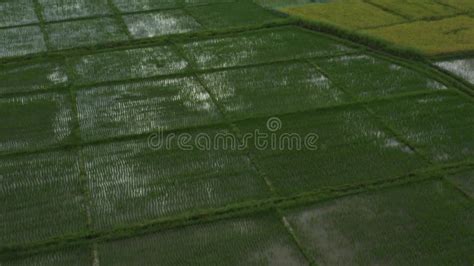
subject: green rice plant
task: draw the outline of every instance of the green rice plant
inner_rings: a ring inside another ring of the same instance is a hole
[[[278,8],[291,7],[309,4],[314,3],[325,3],[331,0],[256,0],[255,2],[265,7],[272,8]]]
[[[122,13],[142,11],[152,10],[169,9],[185,7],[189,7],[203,5],[222,3],[234,2],[236,0],[162,0],[158,1],[154,0],[112,0],[114,4]]]
[[[298,19],[294,17],[290,16],[289,20],[293,20],[297,19],[298,26],[308,29],[341,38],[371,49],[407,59],[419,61],[425,61],[426,57],[418,50],[412,47],[403,47],[383,39],[368,35],[368,34],[346,28],[342,28],[333,24],[328,23],[315,20]]]
[[[77,106],[82,138],[87,141],[92,140],[105,139],[122,136],[141,134],[159,130],[173,130],[221,122],[221,118],[209,95],[195,79],[187,77],[183,78],[168,79],[156,81],[146,81],[124,84],[89,88],[77,91]]]
[[[112,12],[109,8],[106,0],[38,0],[42,8],[43,16],[46,21],[54,21],[71,19],[76,18],[86,17],[111,14]]]
[[[186,33],[187,32],[195,31],[201,28],[200,24],[192,17],[187,14],[182,10],[173,10],[171,11],[161,11],[152,13],[140,14],[142,13],[123,16],[123,18],[129,31],[134,38],[147,38],[172,34]]]
[[[432,90],[447,89],[444,85],[423,74],[401,65],[366,54],[355,54],[329,58],[314,59],[314,62],[321,68],[323,72],[328,74],[330,79],[339,85],[348,93],[358,99],[364,100],[382,97],[393,96],[399,94],[428,90]]]
[[[470,83],[474,85],[474,60],[472,57],[471,59],[467,58],[468,59],[454,59],[443,61],[436,62],[436,65],[441,68],[454,74],[464,79]]]
[[[99,248],[100,260],[104,265],[128,265],[132,264],[151,265],[157,262],[161,265],[277,265],[307,265],[306,260],[294,243],[279,218],[273,215],[262,215],[231,219],[179,228],[148,235],[101,244]]]
[[[406,47],[397,42],[354,29],[405,23],[408,19],[454,14],[453,8],[442,9],[428,1],[398,1],[407,5],[390,7],[395,1],[339,0],[295,8],[316,23],[290,19],[284,20],[246,0],[78,0],[22,0],[18,3],[4,0],[0,4],[0,180],[0,265],[65,265],[76,264],[111,265],[150,264],[253,265],[350,264],[465,264],[474,259],[469,252],[473,247],[472,204],[472,177],[474,101],[454,89],[468,90],[468,86],[425,66],[371,53],[342,40],[294,26],[276,27],[284,23],[321,29],[381,47]],[[458,51],[467,51],[472,18],[465,16],[429,22],[419,36],[437,36],[428,26],[442,24],[439,38],[454,35]],[[267,136],[266,142],[256,144],[246,133],[257,135],[255,129]],[[246,151],[229,145],[228,136],[248,144]],[[32,23],[41,24],[46,33],[44,42],[40,26],[27,26]],[[300,204],[325,199],[309,208]],[[306,144],[308,133],[313,135],[311,148]],[[356,192],[360,194],[337,199],[333,197]],[[43,14],[39,23],[32,6]],[[281,206],[298,206],[290,210],[280,212]],[[111,11],[119,9],[123,20]],[[265,0],[267,5],[285,3]],[[425,178],[436,181],[414,183]]]
[[[245,0],[244,1],[238,0],[185,0],[183,1],[185,6],[193,6],[204,5],[222,3],[226,3],[239,1],[244,2]]]
[[[369,30],[363,31],[363,33],[383,39],[404,47],[413,47],[423,52],[428,55],[451,54],[474,50],[474,43],[470,40],[474,40],[474,18],[465,16],[456,17],[433,21],[420,21]]]
[[[0,98],[0,122],[2,120],[0,134],[0,154],[41,148],[68,143],[72,140],[73,114],[68,94],[64,93],[50,93],[28,96],[5,98]]]
[[[95,258],[91,254],[91,250],[86,247],[75,247],[71,248],[63,249],[57,251],[53,251],[29,256],[25,256],[21,258],[4,261],[3,260],[2,265],[7,266],[23,266],[27,265],[44,266],[53,266],[76,265],[90,265],[92,260],[93,264],[96,262]]]
[[[252,25],[258,25],[272,21],[281,18],[253,3],[249,2],[236,2],[234,3],[228,3],[212,5],[201,6],[187,9],[192,16],[193,16],[208,29],[216,29],[247,26]]]
[[[334,55],[353,51],[353,49],[337,41],[322,35],[295,27],[282,27],[280,28],[254,31],[230,36],[197,40],[180,44],[180,46],[185,53],[194,63],[200,69],[208,69],[256,64],[281,60],[287,60],[299,58],[310,57]]]
[[[470,0],[436,0],[439,2],[457,9],[463,12],[470,11],[474,11],[474,2]]]
[[[287,212],[286,217],[294,229],[295,234],[305,248],[320,265],[372,265],[382,263],[388,263],[396,265],[470,265],[473,260],[472,248],[474,244],[474,226],[471,222],[474,218],[474,210],[472,202],[452,187],[441,181],[431,181],[408,186],[402,186],[371,193],[365,193],[303,207],[298,207]]]
[[[430,159],[437,163],[461,161],[470,158],[474,157],[474,135],[472,134],[474,123],[474,103],[472,100],[462,97],[452,90],[423,96],[414,97],[398,100],[392,100],[375,104],[370,107],[391,127],[400,134]]]
[[[408,19],[416,20],[436,17],[451,16],[461,12],[453,8],[450,8],[437,2],[433,0],[367,0],[370,2],[382,7],[387,10],[393,11],[394,13],[399,14]]]
[[[416,169],[425,167],[426,163],[406,145],[392,134],[378,125],[374,119],[362,107],[341,106],[341,107],[280,116],[277,130],[270,131],[267,127],[269,119],[262,119],[246,121],[236,124],[243,134],[252,133],[256,130],[267,136],[266,143],[262,140],[249,148],[255,154],[257,163],[260,169],[269,179],[278,194],[286,195],[348,185],[357,185],[364,182],[393,178],[406,175]],[[317,137],[308,146],[305,140],[309,134]]]
[[[351,29],[361,29],[404,22],[406,20],[401,17],[382,10],[372,5],[361,0],[335,0],[327,3],[317,4],[311,4],[300,6],[280,9],[284,12],[307,20],[315,20],[335,25],[342,28]]]
[[[474,198],[474,170],[470,169],[471,170],[465,170],[461,172],[447,176],[446,178],[462,191],[467,195],[471,197],[472,198]]]
[[[37,26],[24,26],[26,27],[21,27],[4,29],[0,29],[0,58],[7,57],[13,57],[22,56],[35,53],[44,52],[46,51],[45,43],[40,28]]]
[[[31,0],[5,0],[0,2],[0,27],[6,27],[15,26],[33,23],[38,23],[39,21],[35,13],[33,1]]]
[[[76,233],[86,229],[87,220],[85,215],[84,202],[79,174],[79,166],[77,154],[73,152],[61,151],[4,158],[0,159],[0,211],[2,215],[0,231],[0,246],[25,244]]]
[[[166,133],[162,135],[157,135],[156,139],[148,137],[134,140],[110,143],[85,147],[82,152],[91,198],[91,215],[94,229],[108,229],[147,222],[155,219],[188,214],[252,200],[265,199],[271,195],[263,179],[259,177],[245,153],[235,149],[200,148],[195,144],[199,134],[207,136],[212,140],[217,139],[218,134],[231,134],[227,129],[217,127]],[[191,149],[187,150],[177,136],[183,134],[189,134]]]
[[[84,46],[89,46],[111,42],[127,40],[127,34],[123,31],[114,18],[99,18],[97,19],[92,19],[49,24],[46,27],[52,49],[58,50]]]
[[[55,88],[67,85],[69,80],[68,76],[61,62],[45,61],[34,63],[26,63],[11,65],[0,67],[0,95],[15,93],[22,93],[26,92],[39,91],[47,89]]]
[[[233,119],[243,119],[251,117],[259,117],[324,107],[344,103],[347,99],[343,92],[336,87],[324,76],[308,63],[285,63],[227,70],[202,75],[201,78],[206,86],[227,115]]]
[[[175,50],[170,46],[155,46],[157,47],[139,48],[101,53],[68,58],[68,63],[74,70],[77,84],[87,84],[119,80],[124,80],[141,78],[178,73],[185,71],[188,65],[187,61],[177,54]]]

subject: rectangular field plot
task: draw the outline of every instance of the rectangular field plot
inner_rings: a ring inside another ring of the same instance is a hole
[[[405,138],[413,145],[433,161],[438,162],[450,162],[468,159],[472,159],[474,155],[474,116],[474,101],[464,98],[453,92],[442,93],[383,102],[374,105],[370,107],[391,127]]]
[[[36,53],[45,52],[46,48],[42,33],[38,26],[26,26],[24,27],[13,28],[5,29],[0,29],[0,58],[5,57],[10,57],[21,56]]]
[[[77,77],[76,83],[81,84],[91,84],[108,81],[134,79],[141,78],[178,73],[185,71],[188,64],[186,60],[178,55],[171,46],[157,46],[159,47],[142,48],[127,50],[95,54],[72,58],[67,62],[71,64]]]
[[[329,0],[256,0],[255,2],[262,6],[270,8],[279,9],[284,7],[288,7],[304,5],[312,3],[325,3],[331,1]]]
[[[174,10],[170,11],[161,11],[153,13],[140,14],[135,14],[124,16],[122,16],[130,32],[134,38],[148,38],[172,34],[184,33],[194,31],[201,27],[199,23],[192,17],[188,15],[182,10]]]
[[[44,94],[39,95],[9,98],[0,99],[0,154],[42,148],[50,146],[54,146],[71,142],[73,123],[73,115],[69,98],[67,94]]]
[[[194,144],[199,134],[214,139],[217,134],[231,134],[226,130],[213,128],[193,131],[181,132],[158,135],[136,140],[86,147],[83,151],[87,176],[92,199],[91,214],[95,229],[108,229],[176,215],[187,214],[251,200],[261,199],[269,196],[269,192],[262,178],[258,176],[247,157],[241,152],[229,149],[207,149]],[[190,143],[179,143],[177,137],[183,134],[190,134]],[[189,144],[192,150],[187,150]]]
[[[204,224],[200,224],[168,230],[153,234],[106,243],[99,246],[99,256],[101,264],[108,265],[127,265],[131,264],[152,265],[158,263],[162,265],[263,265],[308,265],[303,255],[298,249],[277,216],[267,214],[263,215],[223,220]]]
[[[68,85],[68,78],[65,69],[61,62],[39,62],[37,63],[6,65],[0,68],[0,95],[14,93],[18,93],[36,91]]]
[[[76,18],[87,17],[110,14],[112,13],[109,9],[109,7],[106,0],[38,0],[42,8],[44,19],[47,21],[51,21],[66,20]]]
[[[287,217],[302,245],[319,265],[444,265],[469,265],[473,259],[472,248],[474,244],[474,227],[472,221],[474,217],[474,209],[471,201],[443,182],[436,181],[393,188],[376,192],[351,196],[288,211]]]
[[[409,0],[368,0],[371,2],[386,9],[394,12],[403,16],[408,19],[420,19],[438,17],[446,16],[450,16],[454,15],[460,12],[452,8],[451,8],[432,0],[415,0],[417,1]]]
[[[113,3],[122,13],[152,10],[162,9],[177,8],[181,6],[181,1],[177,0],[121,0],[112,0]]]
[[[204,69],[228,67],[245,65],[282,60],[286,60],[305,57],[312,57],[333,55],[352,51],[354,50],[334,40],[319,34],[309,31],[294,27],[283,27],[281,28],[255,31],[224,37],[213,38],[202,40],[198,40],[182,44],[182,47],[190,59],[194,61],[198,68]]]
[[[34,5],[32,0],[5,0],[0,2],[0,27],[6,27],[15,26],[33,23],[37,23],[39,22],[34,9]]]
[[[348,93],[361,100],[373,98],[383,97],[406,93],[429,90],[447,89],[444,85],[434,80],[426,75],[392,62],[369,55],[360,54],[358,55],[350,55],[330,58],[316,59],[314,61],[323,71],[329,75],[329,78],[343,88]]]
[[[50,44],[53,49],[65,49],[84,46],[90,46],[119,41],[127,40],[127,35],[122,30],[114,18],[98,18],[100,19],[95,19],[75,21],[56,23],[47,25],[46,28],[50,38]]]
[[[308,63],[288,63],[286,64],[275,64],[264,66],[252,67],[216,72],[200,76],[204,83],[217,101],[223,108],[226,114],[233,119],[240,119],[252,117],[259,117],[323,107],[344,103],[347,97],[324,76]]]
[[[404,47],[411,47],[423,52],[428,55],[448,54],[474,50],[474,42],[470,41],[474,39],[474,18],[467,16],[457,16],[440,20],[424,21],[419,21],[364,31],[361,33],[377,37]],[[415,37],[413,36],[424,36],[422,37]]]
[[[436,64],[437,66],[458,76],[464,79],[474,85],[474,58],[467,58],[465,59],[459,59],[437,62]]]
[[[70,248],[57,251],[53,251],[45,253],[40,253],[35,255],[25,256],[17,259],[0,261],[1,266],[25,266],[29,265],[42,266],[54,266],[77,265],[77,266],[84,265],[91,265],[92,260],[91,255],[91,250],[86,247],[80,247],[76,248]]]
[[[86,218],[83,204],[84,200],[81,194],[78,159],[75,152],[55,152],[5,158],[0,159],[0,209],[2,216],[0,223],[0,246],[23,244],[47,239],[77,232],[86,228]]]
[[[206,27],[210,29],[228,28],[262,24],[279,18],[270,12],[255,4],[250,2],[237,2],[235,3],[229,3],[213,5],[209,5],[191,8],[188,9],[191,15],[192,15],[201,23]]]
[[[374,6],[362,0],[336,0],[325,3],[318,3],[280,9],[284,12],[308,20],[313,20],[352,30],[357,29],[361,29],[399,23],[407,21],[402,17],[392,14]]]
[[[426,165],[412,150],[390,134],[379,127],[366,111],[360,108],[348,107],[342,107],[336,109],[332,109],[281,116],[274,118],[245,121],[237,124],[243,135],[251,133],[255,135],[254,139],[247,140],[261,171],[265,173],[279,194],[285,195],[311,191],[331,187],[337,187],[345,185],[353,185],[376,180],[393,178],[406,175],[414,170]],[[257,135],[262,136],[256,141]]]
[[[128,84],[92,88],[79,91],[77,95],[77,105],[82,138],[86,140],[93,140],[145,133],[160,130],[171,130],[220,122],[221,118],[209,95],[194,78],[177,78],[157,81],[146,81]]]
[[[474,198],[474,169],[469,169],[471,170],[465,170],[458,173],[447,176],[446,178],[462,191],[467,195],[472,198]]]

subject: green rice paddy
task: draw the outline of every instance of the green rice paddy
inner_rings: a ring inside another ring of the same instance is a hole
[[[470,84],[445,71],[452,71],[463,77],[473,76],[453,58],[435,67],[424,61],[404,59],[325,33],[314,31],[247,0],[111,0],[107,1],[3,0],[0,5],[0,265],[392,265],[472,265],[474,245],[474,92]],[[176,135],[191,138],[229,136],[244,145],[248,134],[257,131],[288,141],[286,148],[252,145],[226,149],[226,139],[219,148],[186,149]],[[311,136],[317,136],[314,149],[291,149],[291,136]],[[410,4],[396,11],[408,17],[426,16]],[[451,1],[437,1],[432,10],[449,13],[457,8],[441,10],[438,5],[450,5]],[[390,8],[394,1],[370,1]],[[376,8],[364,1],[359,11]],[[266,1],[265,6],[280,6],[281,1]],[[268,121],[278,121],[276,131]],[[152,141],[166,145],[155,148]],[[377,13],[366,20],[378,20]]]

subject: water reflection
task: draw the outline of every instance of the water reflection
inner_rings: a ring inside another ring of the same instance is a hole
[[[438,62],[437,61],[436,65],[466,80],[472,84],[474,84],[474,58],[470,58],[472,59],[462,59],[446,61]]]

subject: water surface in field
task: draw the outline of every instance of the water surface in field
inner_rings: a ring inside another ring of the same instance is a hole
[[[282,8],[286,7],[303,5],[307,4],[318,3],[325,3],[330,1],[328,0],[257,0],[257,4],[258,3],[264,6],[274,8]]]
[[[474,84],[474,58],[470,58],[468,59],[461,59],[445,61],[437,62],[436,65],[466,80],[472,84]]]

